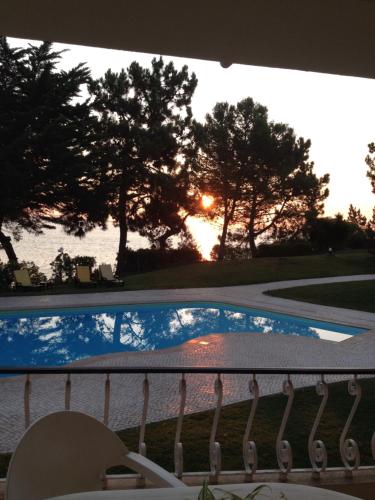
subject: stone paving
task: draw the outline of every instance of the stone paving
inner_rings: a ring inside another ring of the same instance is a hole
[[[90,359],[76,364],[95,366],[162,366],[265,367],[374,367],[375,339],[375,314],[320,306],[276,298],[263,295],[265,290],[308,284],[371,279],[375,279],[375,275],[357,276],[293,281],[234,287],[181,290],[165,290],[53,296],[1,298],[0,306],[1,310],[104,304],[189,300],[208,300],[257,307],[359,326],[367,327],[370,331],[339,343],[325,340],[318,340],[306,337],[256,334],[213,334],[204,337],[205,344],[201,344],[199,339],[194,339],[176,348],[161,351],[141,353],[122,353]],[[12,451],[24,430],[24,377],[0,378],[0,452]],[[142,410],[142,375],[112,375],[111,380],[110,427],[117,430],[138,425]],[[150,385],[150,400],[147,422],[155,421],[176,416],[179,408],[178,375],[149,375]],[[46,413],[64,408],[64,376],[33,376],[30,403],[32,421]],[[103,418],[105,375],[74,375],[72,379],[72,408]],[[187,375],[187,390],[186,413],[204,410],[215,406],[214,376]],[[233,376],[227,375],[223,377],[224,387],[224,405],[249,398],[248,376]],[[283,378],[279,376],[258,376],[262,395],[280,392]],[[310,385],[317,379],[310,376],[292,376],[295,387]]]

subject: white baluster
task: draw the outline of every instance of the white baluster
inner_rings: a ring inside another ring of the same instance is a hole
[[[104,400],[104,401],[103,423],[108,426],[109,419],[110,403],[110,376],[108,372],[107,374],[105,383]]]
[[[149,398],[149,381],[146,373],[143,382],[143,405],[141,421],[140,427],[139,442],[138,451],[142,456],[146,456],[147,450],[145,441],[146,423],[148,410]],[[140,475],[137,479],[137,487],[145,487],[145,479],[143,475]]]
[[[65,384],[65,409],[66,411],[70,410],[71,396],[71,381],[70,374],[67,374],[67,376]]]
[[[276,450],[277,460],[279,465],[280,471],[280,480],[284,481],[287,479],[287,475],[290,471],[292,467],[292,459],[293,461],[292,450],[289,441],[283,439],[283,437],[287,423],[291,410],[294,398],[294,388],[289,375],[287,379],[283,381],[283,391],[284,395],[288,396],[288,399],[281,424],[278,434],[276,442]]]
[[[348,382],[348,393],[352,396],[356,396],[351,410],[343,430],[340,437],[340,453],[343,464],[344,462],[346,476],[351,477],[352,475],[352,471],[357,469],[360,464],[360,454],[357,442],[353,439],[347,439],[347,435],[358,406],[361,399],[362,393],[361,387],[356,376]]]
[[[210,462],[211,476],[217,477],[221,470],[221,450],[220,443],[216,441],[216,437],[219,419],[221,410],[223,395],[223,384],[219,373],[215,381],[215,393],[217,396],[217,403],[210,435],[209,450]]]
[[[324,442],[320,440],[315,440],[315,436],[321,420],[328,398],[328,386],[325,382],[323,377],[316,383],[316,391],[318,396],[322,396],[322,400],[309,436],[308,443],[308,449],[310,461],[313,469],[313,477],[319,478],[321,472],[325,470],[327,466],[327,451]]]
[[[149,381],[146,373],[143,383],[143,395],[144,397],[142,414],[141,421],[139,441],[139,452],[142,456],[146,456],[147,448],[146,450],[145,437],[146,423],[148,410],[149,398]]]
[[[27,374],[26,377],[24,388],[24,409],[25,425],[25,429],[27,429],[30,425],[30,404],[31,386],[31,382],[29,374]]]
[[[243,456],[245,471],[248,476],[246,480],[253,480],[253,474],[257,471],[258,459],[256,444],[254,441],[250,441],[250,436],[256,411],[258,403],[259,397],[259,387],[256,379],[254,374],[254,378],[249,381],[249,389],[250,393],[253,397],[252,399],[251,408],[245,431],[243,439]]]
[[[181,440],[181,436],[183,420],[186,400],[186,381],[184,373],[179,383],[180,403],[179,414],[177,422],[176,433],[175,438],[174,449],[174,453],[175,473],[178,478],[181,478],[183,473],[183,446]]]

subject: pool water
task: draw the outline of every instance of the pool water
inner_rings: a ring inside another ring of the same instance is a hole
[[[144,304],[132,305],[106,306],[49,310],[21,311],[0,314],[0,365],[17,366],[51,366],[62,365],[84,358],[111,353],[129,351],[150,351],[177,346],[192,339],[212,333],[240,332],[301,336],[336,341],[340,341],[361,333],[366,330],[336,324],[317,321],[265,311],[223,304],[198,302],[194,303]]]

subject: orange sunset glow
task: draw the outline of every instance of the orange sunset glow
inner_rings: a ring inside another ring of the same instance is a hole
[[[213,204],[214,200],[213,196],[205,194],[204,193],[201,200],[203,208],[207,209],[210,208]]]
[[[197,217],[188,217],[187,221],[187,225],[193,236],[201,253],[204,260],[211,260],[211,254],[212,248],[218,241],[218,229],[213,225],[208,222]]]

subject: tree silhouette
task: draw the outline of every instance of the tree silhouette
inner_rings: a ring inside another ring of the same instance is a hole
[[[327,184],[329,180],[328,174],[318,179],[313,171],[313,163],[308,161],[310,142],[296,137],[293,129],[284,124],[271,122],[268,118],[267,108],[247,97],[235,106],[224,103],[217,103],[211,115],[207,114],[204,126],[196,125],[196,133],[199,150],[197,162],[201,186],[215,197],[216,213],[224,218],[218,254],[219,261],[223,259],[225,244],[230,224],[235,227],[239,236],[239,242],[249,246],[252,256],[256,255],[256,239],[266,233],[289,232],[297,228],[302,228],[308,217],[316,216],[322,209],[324,199],[328,196]]]
[[[373,142],[368,145],[369,152],[365,159],[366,163],[368,167],[367,176],[370,180],[372,188],[372,190],[375,194],[375,142]]]
[[[347,221],[355,226],[360,230],[365,230],[367,226],[367,220],[366,216],[362,214],[360,209],[358,209],[351,204],[350,204],[348,212],[348,216]]]
[[[143,204],[142,209],[137,211],[132,220],[131,227],[139,231],[140,235],[147,237],[151,244],[154,244],[163,251],[167,250],[170,244],[170,238],[173,236],[189,237],[189,233],[186,225],[186,221],[188,217],[195,214],[198,210],[198,196],[192,192],[192,187],[190,181],[190,173],[187,167],[184,166],[175,172],[171,172],[167,174],[159,173],[159,184],[154,186],[154,191],[147,203]]]
[[[126,270],[126,248],[129,229],[135,230],[143,227],[143,213],[153,211],[153,198],[160,200],[160,195],[173,180],[172,176],[184,166],[177,162],[178,155],[182,155],[189,139],[191,114],[190,103],[197,81],[194,74],[189,76],[186,65],[178,72],[172,63],[165,64],[161,57],[152,61],[151,69],[141,67],[138,63],[134,62],[127,69],[117,73],[108,70],[104,77],[92,82],[90,89],[94,109],[98,117],[98,135],[91,154],[95,160],[95,169],[90,176],[96,179],[97,202],[93,208],[92,220],[104,222],[109,215],[118,225],[120,230],[120,238],[118,250],[117,271],[121,276]],[[169,221],[159,212],[152,223],[151,234],[157,221],[168,229]],[[179,215],[175,210],[172,228],[183,226],[183,221],[178,221]],[[160,244],[167,240],[166,236],[156,234],[150,237],[159,238]]]
[[[16,239],[20,238],[21,228],[38,235],[47,227],[51,227],[50,222],[63,222],[63,213],[79,212],[79,200],[86,187],[81,185],[82,172],[86,161],[84,153],[89,143],[91,124],[88,103],[76,101],[82,85],[88,84],[89,71],[82,63],[68,71],[59,70],[57,66],[61,58],[62,52],[54,52],[51,44],[47,42],[24,49],[10,47],[3,36],[0,40],[0,242],[7,254],[9,261],[16,261],[17,257],[11,242],[10,234]],[[60,217],[53,217],[58,212]]]

